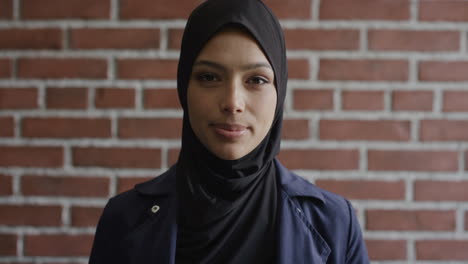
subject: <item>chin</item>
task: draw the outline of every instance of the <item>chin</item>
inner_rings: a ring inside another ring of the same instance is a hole
[[[225,160],[236,160],[241,158],[247,154],[248,153],[243,153],[242,151],[229,149],[227,150],[222,150],[214,151],[213,154],[214,154],[219,158]]]

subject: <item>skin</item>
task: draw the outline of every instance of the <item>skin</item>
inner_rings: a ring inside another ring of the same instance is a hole
[[[277,94],[274,83],[274,73],[268,60],[254,39],[247,33],[237,29],[228,29],[218,33],[207,42],[195,61],[190,78],[187,97],[188,110],[190,123],[195,134],[204,146],[219,158],[226,160],[236,160],[248,154],[265,138],[273,122],[277,98]]]

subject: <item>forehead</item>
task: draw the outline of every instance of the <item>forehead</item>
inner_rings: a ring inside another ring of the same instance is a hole
[[[245,30],[234,28],[227,28],[215,34],[204,46],[198,55],[196,61],[205,60],[211,60],[233,64],[252,63],[252,62],[259,63],[266,63],[270,64],[263,51],[250,33]]]

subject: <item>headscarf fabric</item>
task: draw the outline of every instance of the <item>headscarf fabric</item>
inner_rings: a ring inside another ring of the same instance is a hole
[[[283,32],[277,19],[269,8],[259,0],[208,0],[196,8],[189,17],[183,36],[178,68],[177,83],[179,99],[184,110],[182,140],[182,145],[176,169],[178,209],[178,224],[176,258],[176,263],[274,263],[276,248],[279,189],[274,161],[280,147],[283,107],[287,83],[287,67],[285,46]],[[241,28],[250,34],[262,50],[274,70],[277,101],[273,123],[268,133],[259,145],[251,152],[237,160],[224,160],[211,153],[199,140],[191,128],[187,103],[187,91],[193,64],[205,44],[217,33],[228,27]]]

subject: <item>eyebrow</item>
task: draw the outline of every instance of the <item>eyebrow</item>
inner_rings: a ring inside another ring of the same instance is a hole
[[[201,65],[203,65],[211,67],[216,68],[223,71],[227,71],[227,69],[224,65],[211,61],[205,60],[201,60],[194,63],[194,66]],[[248,64],[240,66],[241,70],[250,70],[263,67],[267,68],[272,69],[271,65],[267,63],[251,63],[253,64]]]

